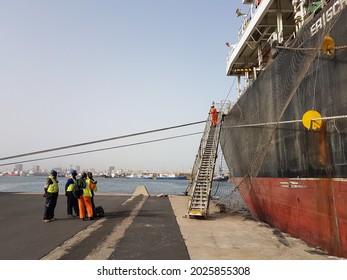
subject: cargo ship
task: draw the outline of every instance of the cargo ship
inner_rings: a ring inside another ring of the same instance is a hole
[[[303,240],[309,245],[323,249],[327,254],[347,258],[347,0],[314,1],[280,0],[243,0],[242,8],[237,10],[237,15],[243,19],[236,44],[227,43],[230,49],[227,58],[226,76],[233,76],[238,85],[238,99],[229,111],[225,114],[220,136],[220,144],[233,182],[240,193],[254,219],[262,221],[280,230]],[[247,6],[251,12],[241,13]]]

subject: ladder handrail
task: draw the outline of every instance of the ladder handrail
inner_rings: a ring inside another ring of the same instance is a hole
[[[210,113],[209,115],[205,126],[205,129],[202,137],[200,143],[199,149],[197,154],[195,160],[191,174],[189,183],[187,188],[186,189],[186,195],[190,193],[189,192],[192,188],[193,185],[196,180],[197,175],[199,170],[198,170],[202,160],[203,156],[203,152],[205,149],[207,142],[211,126],[211,122],[212,122]]]
[[[218,149],[221,125],[223,120],[223,116],[224,112],[221,110],[218,114],[218,122],[215,128],[211,123],[211,116],[209,116],[206,126],[205,131],[200,144],[198,153],[193,167],[192,174],[186,193],[190,192],[189,206],[188,211],[188,216],[192,215],[197,216],[206,216],[208,212],[209,203],[212,184]]]

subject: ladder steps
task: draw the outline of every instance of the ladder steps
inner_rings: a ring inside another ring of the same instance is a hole
[[[193,168],[196,172],[192,181],[192,189],[191,198],[189,204],[188,215],[206,216],[208,212],[209,203],[211,186],[212,186],[212,181],[216,160],[216,156],[218,148],[219,143],[220,129],[221,123],[219,122],[216,127],[210,125],[210,121],[206,122],[205,132],[202,137],[198,153],[199,157],[195,162]]]

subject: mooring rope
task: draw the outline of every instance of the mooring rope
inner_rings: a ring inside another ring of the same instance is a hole
[[[322,50],[322,48],[300,48],[292,47],[280,46],[276,46],[277,49],[280,49],[294,51],[313,51]],[[347,45],[344,45],[340,46],[336,46],[331,48],[327,48],[327,50],[336,50],[347,49]]]
[[[0,158],[0,161],[16,158],[21,157],[29,156],[37,154],[45,153],[60,150],[78,147],[88,145],[100,143],[110,141],[137,136],[158,132],[185,127],[204,123],[207,122],[204,120],[200,121],[189,123],[167,127],[151,130],[119,136],[103,139],[96,140],[92,141],[69,145],[55,148],[53,148],[37,151],[21,154],[5,157]]]
[[[103,151],[128,147],[140,145],[169,140],[200,134],[204,133],[202,132],[197,132],[193,133],[190,133],[181,135],[162,138],[133,143],[115,146],[104,148],[95,149],[78,152],[76,152],[51,156],[36,158],[29,159],[25,160],[21,160],[10,162],[4,163],[0,163],[0,166],[6,166],[15,164],[22,163],[34,162],[43,160],[52,159],[71,156],[80,155],[82,154],[91,153]]]
[[[347,115],[343,115],[339,116],[326,117],[318,118],[312,118],[311,121],[322,120],[327,120],[342,119],[347,118]]]
[[[301,118],[300,120],[296,120],[284,121],[274,122],[258,123],[241,125],[227,126],[223,126],[223,128],[239,128],[248,127],[267,126],[281,124],[289,124],[302,122]],[[347,118],[347,115],[343,115],[339,116],[335,116],[318,118],[312,118],[311,121],[324,120],[329,120],[342,119]]]

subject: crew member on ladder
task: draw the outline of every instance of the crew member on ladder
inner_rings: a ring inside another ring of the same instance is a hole
[[[215,126],[216,126],[218,122],[218,113],[215,107],[214,106],[214,101],[211,106],[210,115],[211,113],[212,125]]]

